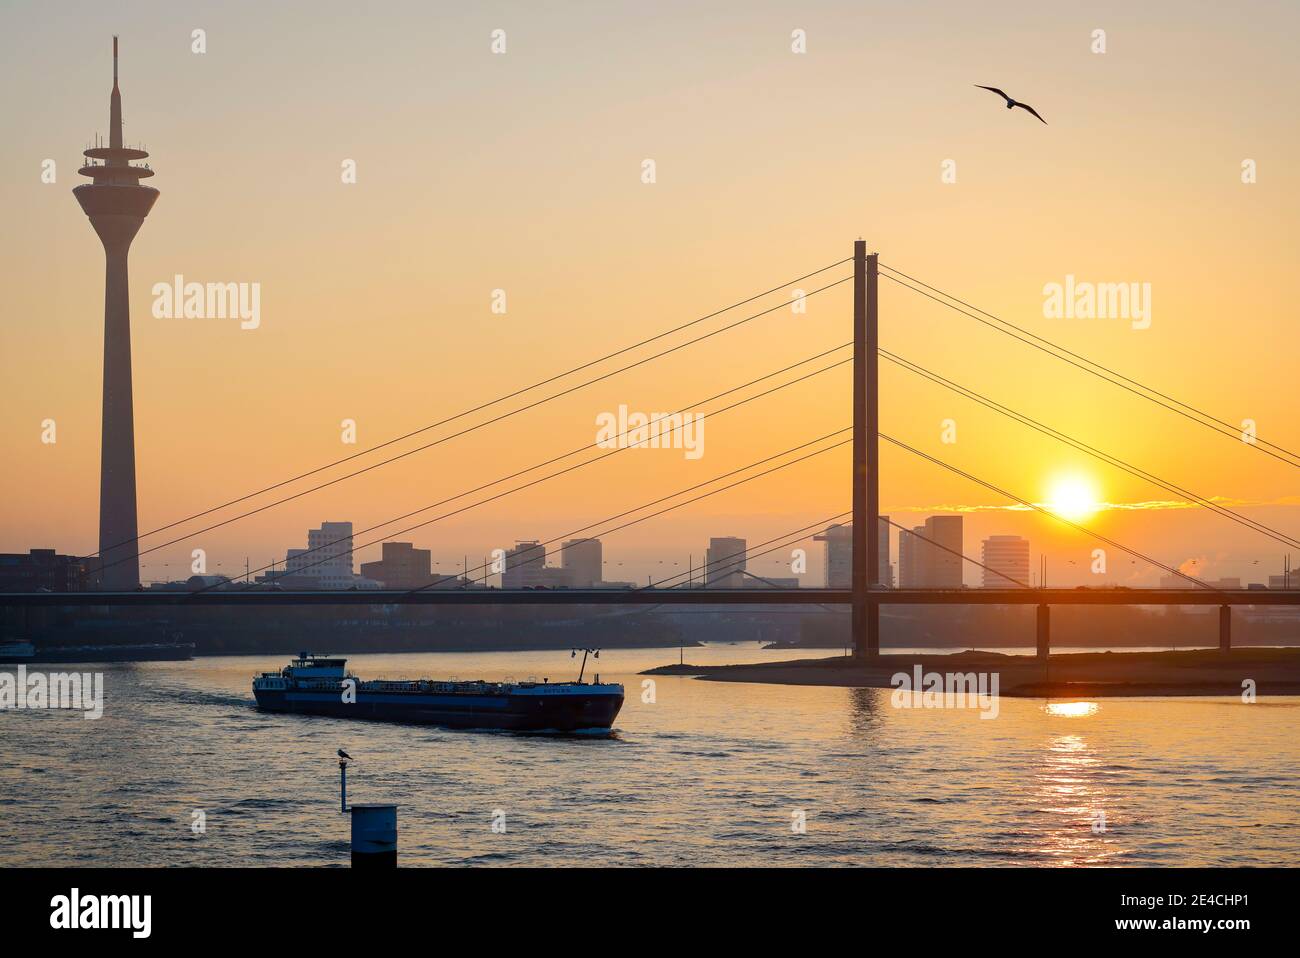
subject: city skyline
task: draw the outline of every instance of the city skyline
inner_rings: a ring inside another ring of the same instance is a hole
[[[1216,359],[1193,345],[1214,334],[1234,270],[1251,278],[1232,308],[1261,344],[1285,328],[1286,310],[1253,292],[1279,283],[1296,244],[1276,219],[1295,199],[1271,186],[1281,171],[1243,185],[1240,159],[1284,153],[1293,134],[1271,125],[1250,135],[1263,143],[1163,176],[1146,167],[1125,171],[1089,153],[1089,165],[1010,127],[1005,150],[1035,150],[1038,163],[1112,184],[1072,232],[1027,242],[1008,225],[994,272],[967,252],[986,243],[955,215],[965,205],[997,202],[1012,224],[1033,225],[1050,183],[996,162],[980,126],[936,146],[899,107],[870,106],[915,137],[872,158],[885,180],[927,157],[933,175],[905,177],[902,193],[930,211],[910,224],[896,199],[837,159],[818,178],[861,191],[861,205],[834,215],[826,190],[772,193],[794,204],[759,241],[718,232],[704,272],[662,243],[671,222],[686,223],[731,156],[760,142],[753,97],[725,80],[735,49],[697,63],[692,79],[735,108],[735,148],[706,135],[689,157],[661,122],[640,136],[617,124],[619,148],[582,161],[543,153],[527,183],[481,209],[419,201],[395,219],[398,236],[410,235],[416,213],[459,230],[456,246],[425,230],[399,261],[349,245],[346,269],[327,270],[331,253],[300,227],[310,206],[363,235],[368,209],[393,219],[396,191],[412,186],[417,167],[391,168],[392,146],[418,131],[374,119],[386,166],[378,170],[348,146],[273,192],[193,146],[190,114],[171,105],[180,94],[219,112],[250,102],[247,82],[214,83],[226,37],[241,30],[237,11],[200,55],[169,21],[121,25],[133,39],[127,141],[146,132],[167,142],[168,201],[133,252],[137,459],[142,532],[337,457],[556,371],[558,353],[585,349],[593,356],[735,300],[776,269],[785,279],[843,252],[837,235],[866,219],[884,259],[943,283],[1068,346],[1179,392],[1191,381],[1204,408],[1257,419],[1261,435],[1296,449],[1285,400],[1294,362],[1288,351],[1227,342],[1256,367],[1249,378],[1215,379]],[[24,267],[12,291],[17,310],[46,318],[39,335],[58,337],[57,361],[24,324],[6,325],[3,362],[14,414],[2,426],[15,466],[1,478],[3,549],[94,553],[93,492],[84,483],[100,453],[95,437],[94,274],[84,236],[54,201],[73,173],[61,162],[55,184],[42,183],[34,165],[9,167],[0,187],[22,213],[43,260],[6,249]],[[882,343],[1021,409],[1050,411],[1052,423],[1163,474],[1195,473],[1194,486],[1284,528],[1300,519],[1288,469],[1256,452],[1203,433],[1026,350],[1012,352],[992,334],[887,284],[882,291]],[[547,428],[493,428],[168,550],[141,556],[144,579],[182,563],[196,545],[226,567],[266,554],[320,514],[352,514],[360,525],[385,517],[377,502],[422,502],[430,480],[448,495],[469,472],[500,475],[593,433],[595,417],[614,408],[671,409],[769,369],[789,353],[789,319],[744,331],[745,363],[722,340],[700,344],[696,363],[653,364],[548,405]],[[1175,564],[1248,579],[1256,568],[1280,571],[1285,550],[1062,447],[882,364],[882,426],[1043,503],[1063,476],[1088,479],[1103,506],[1089,524]],[[828,411],[848,412],[848,373],[840,369],[710,425],[708,453],[694,461],[673,450],[635,450],[556,489],[539,488],[443,524],[423,545],[455,554],[509,541],[543,515],[540,538],[805,439],[810,427],[840,425]],[[668,552],[689,554],[690,530],[702,521],[761,540],[835,511],[848,499],[846,449],[624,536],[625,563],[645,574]],[[1055,581],[1069,581],[1094,543],[885,449],[881,507],[905,525],[926,512],[965,513],[971,539],[1018,533],[1041,543]],[[1183,289],[1208,228],[1195,223],[1156,255],[1105,229],[1106,212],[1161,218],[1194,197],[1221,205],[1240,194],[1239,224],[1270,240],[1271,259],[1225,251],[1216,289]],[[598,201],[639,217],[643,228],[620,236],[627,259],[591,247],[574,227],[560,233],[572,257],[552,244],[541,268],[522,253],[537,240],[537,196],[562,197],[581,187],[578,217],[593,216],[587,181],[574,182],[576,168],[598,175]],[[1043,287],[1073,277],[1152,283],[1156,308],[1149,329],[1107,320],[1052,320],[1044,316]],[[103,82],[103,36],[90,23],[66,77],[76,94],[43,115],[20,109],[13,127],[21,145],[43,129],[68,146],[103,120],[89,91]],[[471,14],[439,39],[447,55],[475,74],[550,69],[554,26],[519,11],[509,53],[495,58]],[[155,317],[153,288],[180,275],[201,282],[259,283],[263,293],[261,325]],[[825,81],[844,71],[849,40],[808,26],[812,52],[796,62],[769,12],[747,23],[739,48],[779,84],[800,83],[793,64]],[[1134,67],[1116,48],[1099,58],[1063,23],[1044,13],[1048,43],[1079,82],[1114,83]],[[1120,33],[1201,94],[1213,78],[1176,60],[1183,41],[1160,36],[1141,15],[1119,18]],[[842,286],[809,299],[797,333],[809,353],[847,332],[848,294]],[[1188,135],[1174,123],[1208,107],[1204,96],[1157,91],[1157,129],[1126,136]],[[259,212],[281,224],[293,255],[240,243],[237,218]],[[358,66],[372,56],[322,25],[310,41]],[[292,142],[247,111],[263,157],[291,156]],[[1125,561],[1109,575],[1133,584],[1156,584],[1162,572]],[[619,294],[639,272],[640,259],[665,278],[643,295]],[[216,208],[206,197],[236,174],[249,195]],[[1245,28],[1266,44],[1287,12],[1268,10]],[[589,93],[566,103],[569,117],[608,118]],[[338,108],[303,92],[307,130]],[[2,69],[14,87],[35,64],[20,50]],[[1100,133],[1108,120],[1094,111],[1075,111],[1074,129]],[[661,175],[652,186],[638,180],[641,159],[657,154]],[[364,97],[376,75],[356,70],[347,96]],[[1054,90],[1053,117],[1070,117],[1071,92]],[[1245,129],[1260,104],[1251,98],[1230,116]],[[913,78],[906,64],[886,54],[884,75]],[[442,125],[456,137],[482,136],[490,127]],[[801,151],[762,139],[788,166]],[[509,168],[500,156],[474,176],[498,177]],[[703,209],[737,214],[723,191]],[[40,442],[45,418],[58,424],[57,443]],[[358,444],[341,444],[342,422],[355,423]],[[341,183],[339,166],[354,160],[358,181]],[[957,182],[943,183],[941,163],[956,159]],[[506,314],[491,312],[496,289],[509,295]],[[416,263],[440,263],[435,287]],[[1214,29],[1210,21],[1190,21],[1187,36]],[[674,102],[671,84],[645,105]],[[689,259],[701,261],[704,239],[692,240]],[[53,25],[25,10],[37,34]],[[1050,402],[1067,381],[1071,403]],[[507,268],[489,250],[505,242]],[[957,443],[939,438],[951,418]],[[443,320],[424,307],[447,302]],[[634,14],[602,12],[611,24]],[[638,53],[630,76],[649,67]],[[528,123],[509,135],[536,135]]]

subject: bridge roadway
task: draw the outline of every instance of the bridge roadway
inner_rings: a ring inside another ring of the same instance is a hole
[[[38,593],[0,593],[0,608],[9,607],[197,606],[360,605],[667,605],[755,605],[852,604],[852,591],[845,589],[557,589],[553,590],[429,589],[418,591],[281,591],[236,588],[195,592],[169,591]],[[1140,605],[1275,606],[1300,605],[1300,590],[1120,589],[971,589],[871,589],[868,602],[883,605]]]

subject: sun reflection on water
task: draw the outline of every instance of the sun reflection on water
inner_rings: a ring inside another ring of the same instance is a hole
[[[1053,864],[1066,866],[1104,863],[1125,852],[1107,833],[1112,822],[1107,822],[1107,811],[1113,804],[1106,780],[1105,766],[1084,734],[1059,734],[1046,739],[1041,760],[1035,771],[1034,793],[1041,819],[1034,828],[1036,851]],[[1096,702],[1049,703],[1043,709],[1050,714],[1077,717],[1095,713],[1098,708]]]
[[[1100,710],[1097,702],[1051,702],[1044,705],[1044,711],[1053,716],[1068,717],[1083,717],[1095,714]]]

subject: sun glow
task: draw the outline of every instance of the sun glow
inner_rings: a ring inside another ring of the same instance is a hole
[[[1076,521],[1088,518],[1101,509],[1093,487],[1085,478],[1074,476],[1058,479],[1052,484],[1049,494],[1047,506],[1051,511],[1067,519]]]

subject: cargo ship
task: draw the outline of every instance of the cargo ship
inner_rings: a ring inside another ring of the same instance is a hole
[[[253,678],[253,693],[260,710],[435,725],[456,729],[496,729],[518,731],[558,731],[609,730],[624,702],[624,686],[616,683],[582,682],[582,671],[576,682],[515,682],[411,680],[360,680],[346,671],[346,659],[303,652],[279,672],[265,672]]]

